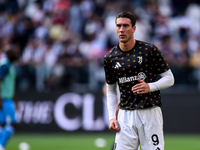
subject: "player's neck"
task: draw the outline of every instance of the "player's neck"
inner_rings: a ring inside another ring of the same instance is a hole
[[[123,51],[128,51],[132,49],[135,45],[136,42],[134,38],[133,40],[129,40],[128,42],[124,43],[120,42],[119,45],[120,49]]]

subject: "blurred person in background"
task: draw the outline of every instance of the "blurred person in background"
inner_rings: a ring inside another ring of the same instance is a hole
[[[57,86],[60,82],[60,78],[61,78],[64,71],[63,71],[64,66],[59,64],[58,61],[59,57],[64,54],[64,47],[62,43],[58,41],[57,42],[50,38],[47,38],[46,41],[46,49],[44,53],[45,57],[44,56],[43,67],[42,66],[43,70],[44,77],[43,81],[45,84],[45,90],[48,91],[57,87]]]
[[[61,65],[65,68],[64,69],[63,75],[61,79],[60,86],[69,88],[70,87],[74,88],[72,89],[78,89],[73,87],[73,84],[77,83],[80,85],[81,84],[83,85],[88,83],[88,66],[88,61],[79,51],[76,43],[70,40],[69,40],[64,43],[64,46],[65,48],[63,54],[59,56],[58,60],[58,64],[63,64]],[[80,86],[79,85],[79,90],[80,90]],[[87,89],[86,87],[85,89]]]
[[[136,28],[136,20],[134,15],[131,12],[125,11],[118,14],[115,21],[116,25],[116,30],[119,40],[119,44],[111,49],[104,57],[104,67],[107,86],[107,101],[110,124],[109,127],[110,130],[116,132],[115,143],[114,148],[117,150],[137,150],[140,144],[143,150],[164,150],[163,120],[161,110],[162,102],[160,92],[160,90],[168,88],[174,84],[174,77],[167,63],[158,49],[155,45],[134,39],[134,35]],[[117,85],[119,86],[120,94],[120,101],[119,105],[116,90]],[[117,104],[119,108],[118,116],[116,119],[116,112]],[[158,76],[162,77],[158,80]]]
[[[197,82],[194,83],[197,85],[198,90],[200,90],[200,45],[198,49],[195,53],[194,52],[191,56],[189,62],[190,66],[194,68],[193,73],[193,75]]]
[[[3,59],[5,56],[5,52],[4,54],[2,43],[2,39],[0,37],[0,62],[2,58]]]
[[[15,48],[11,46],[7,46],[6,48],[5,46],[5,51],[6,57],[2,58],[0,62],[0,126],[0,150],[4,150],[6,146],[6,145],[13,134],[14,134],[15,128],[18,122],[17,119],[16,115],[15,98],[16,98],[15,93],[15,76],[16,78],[15,69],[13,64],[19,57],[19,53],[18,49],[13,49]]]
[[[42,65],[44,60],[45,55],[44,54],[46,49],[46,45],[44,43],[41,39],[35,38],[34,36],[29,39],[28,43],[25,48],[22,54],[21,59],[21,66],[23,66],[21,73],[24,74],[23,70],[26,71],[25,78],[21,78],[21,80],[24,80],[26,78],[28,79],[26,84],[32,84],[36,86],[37,91],[41,92],[44,88],[43,80],[44,78]],[[28,87],[24,86],[26,87],[22,87],[20,88],[25,89]]]

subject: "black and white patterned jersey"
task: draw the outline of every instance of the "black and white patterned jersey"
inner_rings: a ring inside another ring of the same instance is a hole
[[[119,105],[120,109],[132,110],[142,108],[146,108],[156,106],[161,106],[162,104],[161,96],[159,91],[150,92],[146,94],[138,94],[131,92],[131,88],[138,83],[138,78],[145,81],[147,83],[154,82],[158,80],[158,75],[169,70],[169,66],[164,59],[160,51],[155,45],[148,43],[136,40],[136,44],[131,50],[127,51],[122,51],[118,45],[113,48],[105,55],[104,60],[104,64],[105,76],[107,84],[113,84],[118,82],[121,96]]]

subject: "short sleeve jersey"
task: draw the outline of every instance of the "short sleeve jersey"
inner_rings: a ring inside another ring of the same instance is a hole
[[[15,85],[15,80],[16,76],[14,66],[9,62],[7,58],[5,58],[0,61],[0,78],[4,79],[3,80],[1,84],[1,98],[6,99],[8,99],[6,98],[12,99],[14,95]]]
[[[121,98],[120,96],[120,101],[119,105],[120,109],[131,110],[143,108],[147,108],[155,106],[161,106],[162,104],[161,96],[159,91],[150,92],[146,94],[137,94],[132,92],[131,89],[133,86],[139,83],[137,79],[143,80],[147,83],[154,82],[158,80],[158,75],[168,70],[169,70],[169,66],[164,59],[160,51],[155,45],[148,43],[136,40],[135,46],[130,50],[125,52],[120,49],[119,44],[113,48],[105,55],[104,60],[104,64],[105,76],[107,84],[113,84],[118,82]]]

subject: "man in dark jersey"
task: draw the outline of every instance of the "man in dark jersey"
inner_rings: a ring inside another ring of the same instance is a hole
[[[126,11],[118,14],[115,21],[117,35],[119,39],[119,44],[110,50],[104,57],[104,65],[107,87],[107,101],[110,124],[109,129],[116,132],[115,143],[115,150],[137,150],[139,144],[143,150],[164,150],[163,123],[163,119],[161,109],[162,102],[160,92],[160,90],[168,88],[174,84],[174,77],[168,65],[164,59],[161,53],[155,45],[134,39],[134,33],[136,29],[136,19],[132,13]],[[116,84],[118,84],[120,92],[119,112],[116,120],[115,112],[118,104],[116,90]],[[161,77],[158,81],[158,74]]]

